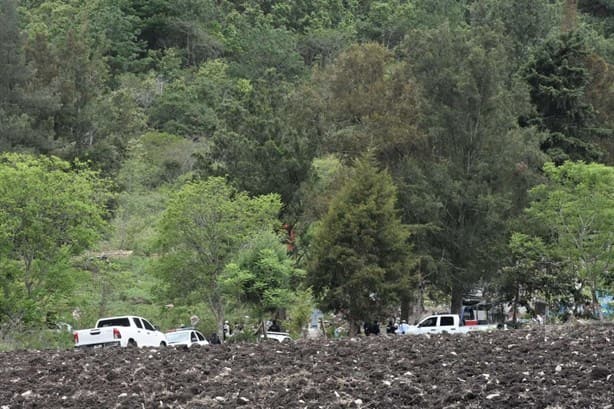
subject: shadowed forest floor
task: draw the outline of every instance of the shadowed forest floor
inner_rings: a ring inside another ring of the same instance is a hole
[[[256,344],[217,345],[190,349],[110,349],[51,351],[21,351],[0,353],[0,408],[227,408],[238,407],[261,408],[540,408],[614,408],[614,325],[574,325],[465,335],[372,337],[336,340],[312,340],[283,344],[272,341]]]

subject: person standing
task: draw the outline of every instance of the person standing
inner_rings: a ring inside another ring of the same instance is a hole
[[[230,322],[226,320],[224,323],[223,328],[223,334],[224,340],[225,340],[232,335],[231,330],[229,323]]]
[[[379,335],[380,333],[380,326],[378,321],[376,319],[371,326],[370,331],[373,335]]]
[[[410,328],[410,326],[408,325],[406,320],[402,320],[402,321],[397,330],[396,331],[397,334],[405,335],[409,330]]]
[[[386,333],[389,334],[395,334],[396,331],[398,327],[393,320],[389,320],[386,329]]]

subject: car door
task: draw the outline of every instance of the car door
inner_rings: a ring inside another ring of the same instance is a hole
[[[455,326],[455,321],[453,316],[442,316],[440,317],[439,330],[442,332],[447,332],[452,333],[457,332],[457,326]]]
[[[418,326],[418,333],[420,334],[431,333],[436,333],[438,329],[437,330],[437,325],[438,317],[434,316],[432,316],[422,321]]]
[[[198,339],[198,343],[201,345],[207,345],[209,344],[207,340],[206,339],[203,334],[198,331],[195,331]]]
[[[144,344],[150,346],[158,346],[160,342],[159,343],[157,332],[152,324],[147,321],[148,320],[142,319],[143,324],[145,332],[145,339]]]
[[[198,338],[195,331],[191,331],[190,334],[190,341],[189,346],[193,345],[194,344],[198,344]]]
[[[134,322],[136,328],[135,333],[136,331],[135,339],[136,337],[136,341],[139,346],[143,345],[143,342],[145,338],[145,329],[142,322],[141,322],[140,318],[136,317],[132,317],[132,321]]]

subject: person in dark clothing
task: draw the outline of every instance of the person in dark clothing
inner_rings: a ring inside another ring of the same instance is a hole
[[[279,325],[276,321],[277,320],[273,320],[272,324],[269,326],[268,331],[271,332],[280,332],[281,330],[280,326]]]
[[[371,324],[367,321],[365,321],[363,325],[363,329],[366,336],[369,336],[371,333]]]
[[[394,322],[393,320],[389,320],[388,324],[386,328],[386,333],[389,334],[395,334],[397,327]]]
[[[378,321],[376,319],[370,327],[370,333],[374,335],[379,335],[380,333],[380,329]]]
[[[211,336],[209,341],[211,345],[217,344],[221,344],[221,341],[218,336],[217,333],[213,332]]]

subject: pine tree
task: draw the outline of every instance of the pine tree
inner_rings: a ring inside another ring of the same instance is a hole
[[[591,161],[597,160],[601,155],[599,149],[590,142],[594,115],[593,108],[586,100],[587,87],[590,81],[590,75],[587,65],[588,50],[582,36],[577,32],[569,32],[546,42],[529,63],[526,69],[526,79],[530,87],[531,100],[538,113],[528,122],[551,134],[542,144],[541,149],[550,155],[554,163],[561,164],[567,159]]]
[[[19,98],[19,90],[26,78],[26,74],[22,44],[22,39],[18,25],[18,19],[15,0],[0,0],[0,108],[7,110],[14,110],[13,106],[15,105]]]
[[[396,188],[388,171],[379,171],[368,157],[357,160],[352,176],[332,201],[327,214],[318,227],[315,235],[308,275],[309,282],[324,309],[343,313],[352,325],[352,331],[356,331],[361,320],[377,319],[397,299],[397,295],[411,287],[411,249],[408,243],[409,231],[408,226],[402,224],[396,208]]]
[[[26,98],[24,91],[24,87],[29,75],[25,61],[23,49],[23,44],[16,7],[16,2],[12,0],[0,0],[0,151],[13,150],[21,146],[28,146],[32,136],[30,117],[23,110],[23,103]]]

